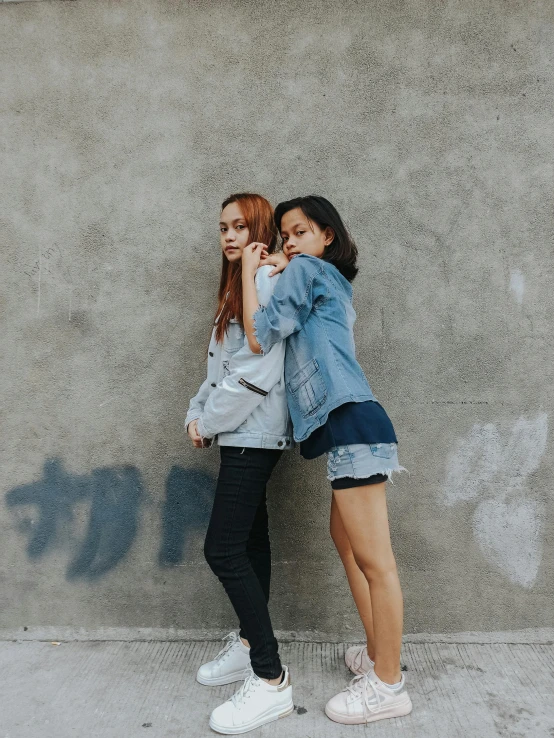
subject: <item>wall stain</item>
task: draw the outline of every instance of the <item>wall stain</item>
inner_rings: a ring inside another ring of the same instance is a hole
[[[38,481],[18,486],[6,494],[7,507],[36,506],[38,514],[36,520],[26,519],[20,527],[28,534],[27,553],[30,559],[40,559],[52,548],[62,524],[73,521],[73,505],[83,501],[90,501],[90,511],[86,534],[77,553],[69,564],[67,571],[67,579],[96,579],[111,570],[124,558],[131,546],[136,535],[138,511],[143,494],[143,486],[140,472],[134,466],[119,466],[99,468],[86,475],[73,475],[67,472],[59,458],[50,458],[44,464],[43,477]]]
[[[471,500],[477,500],[473,515],[473,534],[481,552],[490,564],[499,570],[512,582],[526,588],[531,588],[536,581],[542,557],[544,504],[527,496],[528,477],[538,469],[546,449],[548,430],[548,416],[543,412],[530,420],[520,417],[513,426],[510,433],[504,434],[492,423],[474,425],[466,437],[459,439],[456,450],[450,454],[447,464],[446,484],[440,500],[448,506]]]
[[[138,529],[138,514],[144,494],[141,472],[134,466],[124,465],[94,469],[90,474],[76,475],[68,473],[59,457],[45,460],[42,479],[15,487],[6,494],[6,503],[9,508],[35,506],[38,513],[23,518],[19,524],[19,530],[28,537],[26,551],[30,560],[38,560],[45,556],[63,534],[62,528],[74,520],[74,504],[90,501],[90,510],[85,537],[67,569],[67,579],[97,579],[111,570],[126,556],[132,545]],[[166,494],[162,510],[162,539],[158,557],[160,566],[179,565],[185,558],[189,532],[196,530],[205,530],[209,521],[217,479],[203,470],[173,466],[168,474],[165,485]]]
[[[187,533],[194,529],[206,529],[211,512],[216,484],[216,479],[202,470],[173,466],[170,471],[166,481],[166,495],[162,515],[162,524],[163,530],[162,543],[159,554],[159,562],[161,566],[169,566],[178,564],[183,561],[187,539]]]

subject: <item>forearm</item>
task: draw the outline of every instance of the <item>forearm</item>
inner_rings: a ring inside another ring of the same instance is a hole
[[[186,430],[189,423],[198,418],[202,414],[205,404],[210,392],[210,384],[207,378],[202,384],[195,396],[190,400],[184,424]]]
[[[254,275],[248,273],[243,270],[242,277],[243,303],[243,323],[249,346],[252,352],[257,354],[261,354],[261,347],[256,338],[254,328],[254,315],[259,308],[259,305]]]

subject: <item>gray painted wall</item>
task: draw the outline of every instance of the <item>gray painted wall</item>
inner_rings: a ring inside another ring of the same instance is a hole
[[[404,591],[407,633],[551,627],[554,570],[552,504],[553,294],[552,238],[554,9],[548,1],[425,0],[180,2],[169,0],[78,0],[72,2],[4,3],[0,9],[2,58],[1,361],[0,628],[19,631],[22,627],[219,629],[234,626],[232,611],[203,559],[202,545],[218,464],[217,451],[192,450],[181,427],[187,404],[202,379],[220,261],[216,223],[220,201],[233,190],[252,189],[277,201],[313,190],[335,202],[359,243],[361,272],[355,283],[356,335],[360,363],[397,426],[403,463],[410,471],[390,487],[390,517]],[[322,460],[302,461],[296,452],[272,479],[270,492],[275,568],[272,611],[276,628],[354,636],[360,631],[340,563],[327,533],[330,494]]]

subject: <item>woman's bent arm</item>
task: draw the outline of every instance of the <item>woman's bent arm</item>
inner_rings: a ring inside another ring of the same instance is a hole
[[[317,298],[326,296],[326,287],[323,279],[319,278],[323,270],[320,260],[315,257],[303,255],[296,256],[284,271],[271,299],[265,307],[259,305],[253,285],[252,269],[255,262],[255,253],[249,245],[243,252],[243,318],[245,330],[251,350],[256,353],[268,353],[273,345],[301,329],[308,317]]]
[[[185,429],[186,431],[190,422],[199,418],[203,412],[204,406],[209,395],[211,386],[207,377],[200,387],[196,395],[190,400],[189,405],[184,423]]]
[[[278,382],[282,379],[285,349],[285,342],[279,342],[273,346],[270,352],[263,356],[253,354],[247,344],[234,355],[229,364],[229,372],[211,393],[198,420],[198,431],[203,438],[210,438],[220,433],[234,430],[244,422]]]

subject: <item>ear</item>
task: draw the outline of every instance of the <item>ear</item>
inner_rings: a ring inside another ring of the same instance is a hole
[[[335,233],[333,229],[332,228],[328,226],[326,228],[324,232],[325,238],[325,247],[329,246],[333,241],[335,237]]]

